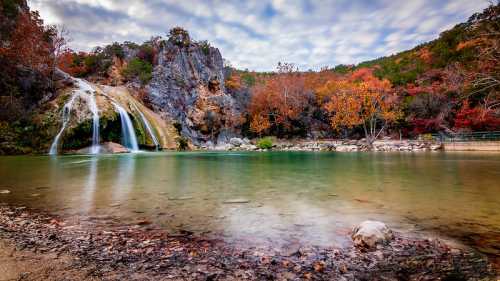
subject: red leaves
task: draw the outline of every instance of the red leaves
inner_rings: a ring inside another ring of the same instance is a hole
[[[294,69],[293,64],[278,64],[278,73],[265,79],[260,85],[255,86],[252,90],[252,96],[250,104],[249,111],[251,118],[251,130],[259,134],[264,132],[269,129],[272,125],[281,125],[288,129],[292,127],[291,122],[296,119],[303,111],[307,105],[308,99],[305,89],[305,80],[303,75]]]
[[[67,50],[60,55],[58,59],[58,68],[72,76],[79,77],[83,76],[88,70],[83,61],[85,54],[83,53],[77,54],[71,51],[72,50]]]
[[[14,64],[20,65],[46,73],[50,70],[49,65],[50,65],[52,50],[51,38],[53,34],[51,35],[52,29],[47,29],[43,26],[43,22],[37,12],[26,12],[18,15],[16,27],[11,35],[9,42],[6,47],[3,47],[1,54]]]
[[[479,131],[500,130],[500,118],[495,115],[493,110],[486,109],[482,107],[477,107],[471,108],[468,102],[464,102],[463,106],[457,114],[455,118],[455,127],[459,129],[469,129],[473,131]]]

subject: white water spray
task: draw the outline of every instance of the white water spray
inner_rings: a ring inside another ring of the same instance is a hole
[[[122,132],[122,145],[123,145],[130,150],[130,151],[135,152],[139,151],[137,140],[132,122],[126,110],[115,102],[111,102],[120,115]]]
[[[149,122],[144,115],[134,103],[133,105],[135,109],[139,114],[141,118],[143,123],[147,130],[154,144],[156,149],[160,148],[159,147],[159,142],[153,131],[153,130]]]
[[[93,126],[92,141],[92,145],[90,151],[91,154],[98,154],[100,149],[99,142],[99,118],[97,105],[95,99],[95,95],[91,93],[88,97],[90,111],[92,112],[93,118]]]
[[[50,149],[49,154],[53,155],[57,154],[57,149],[59,140],[62,134],[66,128],[70,118],[71,114],[71,110],[74,102],[77,97],[85,97],[87,101],[90,110],[92,114],[93,124],[92,141],[92,145],[90,151],[91,154],[98,154],[100,149],[99,144],[99,120],[98,109],[95,98],[95,92],[91,86],[86,82],[81,79],[74,79],[77,83],[77,89],[74,90],[72,95],[69,101],[64,105],[63,110],[63,118],[62,116],[63,123],[61,128],[59,132],[54,139]]]
[[[72,106],[75,100],[79,95],[79,93],[75,92],[71,97],[68,102],[64,105],[63,110],[63,114],[62,119],[63,123],[61,128],[60,130],[54,139],[53,143],[51,145],[49,152],[50,155],[56,155],[57,153],[57,149],[59,140],[69,121],[71,114],[71,112]]]

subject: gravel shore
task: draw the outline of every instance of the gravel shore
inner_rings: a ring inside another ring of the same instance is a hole
[[[71,223],[55,216],[20,207],[2,206],[0,210],[0,269],[7,272],[0,280],[283,280],[495,280],[495,273],[486,258],[469,250],[454,248],[438,240],[407,237],[395,232],[395,238],[388,244],[369,251],[352,246],[340,249],[312,247],[305,245],[291,245],[285,249],[261,248],[242,249],[221,240],[204,238],[185,231],[174,235],[145,221],[128,224],[87,224]]]

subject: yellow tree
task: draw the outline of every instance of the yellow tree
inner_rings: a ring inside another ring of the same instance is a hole
[[[362,126],[364,130],[367,142],[370,146],[375,141],[391,122],[393,122],[399,117],[400,113],[397,107],[397,99],[392,89],[391,83],[387,80],[381,80],[375,77],[369,69],[361,69],[344,78],[331,80],[317,90],[320,95],[329,97],[328,101],[324,106],[325,110],[330,113],[330,121],[331,125],[334,129],[347,128],[358,126]]]

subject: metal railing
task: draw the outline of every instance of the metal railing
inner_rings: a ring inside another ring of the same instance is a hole
[[[466,133],[444,134],[432,134],[432,137],[436,140],[443,142],[457,142],[480,141],[500,141],[500,131],[491,131],[487,132],[474,132]]]

